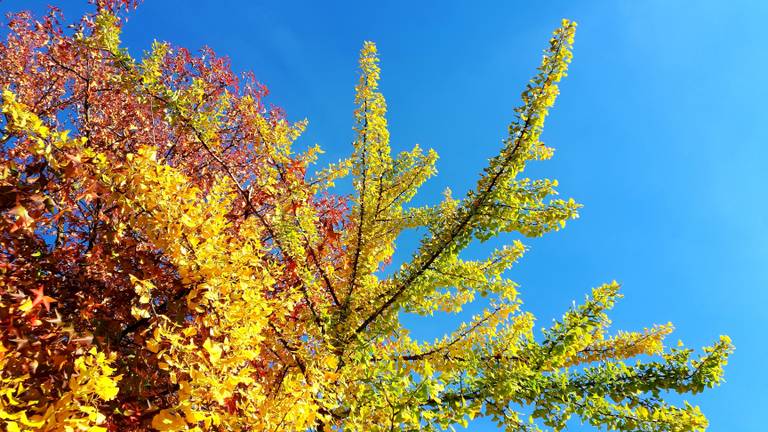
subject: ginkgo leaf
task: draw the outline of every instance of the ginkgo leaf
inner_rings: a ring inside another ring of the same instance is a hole
[[[221,345],[211,341],[211,339],[206,339],[203,345],[204,349],[208,352],[211,362],[217,362],[221,359],[222,351]]]
[[[156,414],[152,419],[151,425],[155,430],[162,431],[175,431],[186,430],[187,424],[182,416],[175,413],[171,410],[165,409]]]

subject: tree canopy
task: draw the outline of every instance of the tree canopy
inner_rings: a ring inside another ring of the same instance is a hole
[[[392,156],[376,45],[367,41],[360,52],[352,156],[319,171],[313,168],[321,149],[295,150],[292,145],[306,127],[265,102],[267,89],[250,74],[233,74],[228,61],[207,48],[197,53],[159,41],[139,60],[120,45],[120,29],[133,0],[96,1],[96,11],[65,27],[57,10],[37,19],[23,12],[10,17],[7,39],[0,44],[0,85],[2,89],[0,196],[0,422],[5,430],[68,431],[191,430],[268,431],[443,430],[484,415],[509,431],[563,430],[571,418],[615,431],[704,431],[708,422],[697,406],[670,404],[670,394],[695,394],[722,382],[723,368],[733,348],[726,335],[699,353],[683,347],[665,348],[671,323],[633,331],[611,331],[608,313],[621,296],[616,281],[598,287],[542,333],[535,332],[533,315],[521,309],[517,285],[506,273],[523,255],[527,247],[517,239],[476,261],[461,257],[467,246],[508,233],[534,238],[564,228],[581,207],[574,200],[557,198],[557,180],[526,178],[526,164],[551,158],[554,151],[541,141],[542,126],[570,62],[576,24],[567,20],[554,32],[535,76],[525,87],[501,148],[466,196],[454,199],[449,189],[433,206],[410,205],[420,186],[436,173],[437,154],[419,147]],[[476,300],[486,305],[484,311],[432,342],[412,339],[400,319],[404,312],[426,315],[457,312]],[[418,247],[400,268],[388,269],[399,235],[413,228],[424,234]],[[354,192],[341,195],[333,187],[342,178],[351,178]]]

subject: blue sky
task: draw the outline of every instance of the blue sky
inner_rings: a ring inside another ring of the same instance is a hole
[[[205,44],[230,57],[236,70],[251,70],[272,90],[271,102],[286,109],[291,119],[309,118],[310,126],[300,145],[320,144],[327,152],[328,162],[349,153],[357,53],[364,39],[377,42],[383,63],[382,88],[389,103],[393,150],[400,151],[416,143],[438,150],[440,175],[425,186],[419,201],[428,202],[449,185],[458,197],[472,185],[486,162],[498,149],[520,92],[537,65],[550,33],[564,16],[578,21],[574,62],[545,128],[544,140],[557,149],[554,160],[533,166],[528,175],[558,178],[561,193],[585,204],[580,218],[560,232],[526,242],[531,250],[510,275],[520,283],[525,306],[545,325],[598,284],[615,279],[622,283],[625,297],[612,314],[616,328],[633,329],[671,321],[678,327],[670,342],[680,339],[693,348],[708,344],[729,333],[737,347],[722,387],[691,398],[710,417],[712,431],[763,431],[763,414],[768,403],[768,379],[763,368],[767,355],[768,293],[768,206],[765,196],[768,124],[765,35],[768,1],[715,0],[495,1],[290,2],[149,0],[131,16],[123,39],[134,55],[149,47],[154,38],[195,49]],[[0,12],[28,7],[39,11],[46,1],[7,0],[0,4]],[[86,7],[84,1],[52,1],[72,20]],[[399,244],[401,257],[408,256],[415,240],[407,237]],[[493,430],[489,423],[475,422],[470,431]],[[437,327],[415,330],[416,334],[435,335]],[[456,319],[439,318],[446,331]],[[575,423],[571,430],[593,430]]]

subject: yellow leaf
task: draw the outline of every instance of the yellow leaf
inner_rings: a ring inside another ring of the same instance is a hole
[[[121,376],[114,377],[114,379],[107,376],[103,376],[96,379],[95,391],[99,397],[106,401],[114,399],[117,395],[119,390],[115,382],[120,380],[123,377]]]
[[[204,349],[208,352],[212,363],[216,363],[221,358],[222,350],[221,345],[214,343],[212,343],[210,339],[206,339],[203,345]]]
[[[335,370],[338,365],[338,361],[337,357],[333,356],[329,356],[325,358],[324,363],[327,368],[333,370]]]
[[[34,219],[30,216],[25,207],[20,205],[16,205],[9,213],[16,215],[17,223],[22,227],[26,227],[31,225],[34,223]]]
[[[174,431],[186,429],[187,424],[182,417],[166,409],[161,411],[153,417],[151,425],[153,428],[159,431]]]
[[[186,421],[192,424],[195,424],[204,419],[204,415],[199,411],[194,410],[188,406],[184,406],[182,409],[185,415]]]
[[[156,340],[152,339],[148,339],[146,343],[147,348],[152,352],[156,354],[159,350],[159,344]]]
[[[134,318],[138,319],[143,318],[149,318],[151,315],[149,311],[145,309],[139,308],[135,306],[131,306],[131,314]]]
[[[28,312],[32,309],[33,305],[33,301],[29,299],[25,299],[19,307],[19,310],[24,313]]]

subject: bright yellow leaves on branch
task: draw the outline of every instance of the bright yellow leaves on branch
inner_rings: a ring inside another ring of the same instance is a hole
[[[27,38],[44,54],[26,60],[55,59],[30,70],[46,71],[45,79],[3,82],[3,159],[0,193],[2,212],[0,310],[0,421],[4,430],[77,431],[155,430],[162,431],[315,431],[443,430],[483,415],[510,431],[562,430],[573,416],[606,429],[634,431],[703,431],[708,423],[697,406],[672,406],[661,397],[667,392],[696,393],[719,384],[732,346],[725,336],[698,356],[690,349],[664,347],[672,325],[657,325],[638,331],[611,331],[608,313],[620,296],[618,283],[603,284],[541,334],[534,331],[534,316],[523,310],[518,286],[507,273],[527,251],[521,239],[563,229],[581,207],[574,200],[557,198],[557,180],[525,178],[526,163],[551,158],[554,151],[541,141],[544,122],[569,65],[576,24],[566,20],[553,35],[537,73],[525,89],[502,147],[464,198],[453,198],[449,189],[436,204],[414,208],[410,203],[421,185],[436,173],[437,154],[417,147],[392,155],[376,45],[366,41],[361,52],[351,157],[308,177],[308,168],[319,156],[317,146],[297,155],[291,148],[307,122],[289,123],[280,111],[264,108],[264,88],[248,78],[238,83],[225,61],[208,51],[196,58],[183,49],[157,42],[142,61],[134,61],[120,45],[120,19],[113,14],[126,1],[99,2],[99,8],[72,37],[53,32],[37,39],[19,30],[9,43]],[[432,342],[412,339],[399,319],[404,311],[424,315],[455,313],[478,301],[481,311]],[[392,272],[381,271],[393,260],[396,238],[411,228],[424,235],[411,258]],[[461,253],[472,244],[504,233],[519,237],[480,259],[468,259]],[[61,86],[54,100],[69,111],[40,108],[34,82],[71,84],[76,91]],[[333,194],[333,183],[349,175],[354,189],[350,197]],[[0,50],[0,66],[13,67],[6,51]],[[75,120],[64,124],[56,119],[66,114]],[[67,46],[78,55],[61,56]]]
[[[71,431],[107,432],[105,425],[106,415],[99,410],[100,401],[114,400],[118,393],[118,384],[122,377],[114,375],[115,369],[111,366],[115,356],[108,358],[93,347],[90,351],[76,358],[73,371],[68,384],[68,390],[61,392],[57,402],[43,407],[37,406],[36,401],[26,399],[25,376],[12,379],[0,378],[2,385],[2,393],[0,397],[0,418],[6,421],[5,425],[8,431],[16,430]],[[9,361],[5,354],[0,359],[0,364],[4,371]],[[38,408],[37,413],[30,416],[23,408]]]

